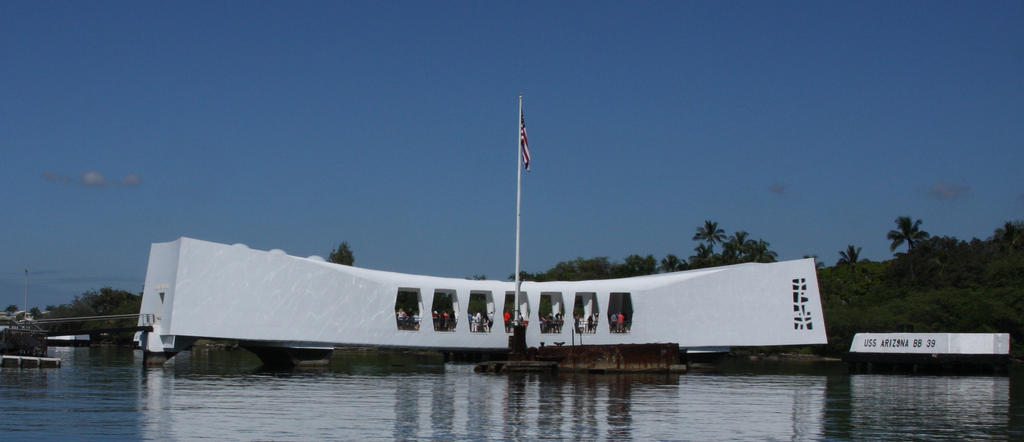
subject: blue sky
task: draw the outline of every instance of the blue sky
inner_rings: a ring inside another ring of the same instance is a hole
[[[2,2],[0,12],[0,304],[23,304],[25,266],[30,270],[30,306],[65,303],[86,290],[108,286],[140,291],[150,244],[185,236],[301,255],[325,255],[343,239],[353,246],[357,266],[439,276],[504,278],[513,271],[517,94],[523,92],[534,163],[524,178],[522,259],[524,270],[542,271],[562,260],[603,255],[618,261],[631,253],[690,256],[695,228],[707,218],[768,241],[783,260],[816,254],[831,266],[848,243],[863,247],[862,255],[875,260],[891,257],[885,235],[900,214],[919,218],[931,234],[986,238],[1005,221],[1024,218],[1024,1],[950,2],[399,2]]]

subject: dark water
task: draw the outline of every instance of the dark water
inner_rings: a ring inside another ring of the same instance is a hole
[[[50,349],[66,365],[59,369],[0,369],[0,439],[126,439],[215,440],[426,439],[722,440],[727,439],[785,440],[828,439],[1024,439],[1024,372],[1016,368],[1004,376],[847,375],[845,365],[834,363],[727,364],[714,373],[674,375],[500,375],[472,373],[472,365],[446,364],[436,356],[400,354],[336,354],[329,369],[286,372],[261,372],[257,358],[243,351],[198,351],[179,355],[162,368],[142,368],[141,353],[123,349]]]

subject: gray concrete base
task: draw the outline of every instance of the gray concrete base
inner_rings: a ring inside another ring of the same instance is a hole
[[[161,366],[168,360],[174,357],[178,353],[174,352],[158,352],[144,351],[143,360],[145,366]]]
[[[272,368],[285,368],[315,366],[327,366],[333,353],[333,348],[302,348],[273,346],[241,345],[245,349],[252,352],[258,356],[265,367]]]

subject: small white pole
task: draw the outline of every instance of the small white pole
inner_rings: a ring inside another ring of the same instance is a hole
[[[28,298],[29,284],[28,270],[26,266],[25,271],[25,298],[24,309],[25,313],[23,317],[27,320],[28,314],[29,309],[27,299]]]

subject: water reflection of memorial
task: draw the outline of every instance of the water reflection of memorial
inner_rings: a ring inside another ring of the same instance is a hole
[[[955,437],[959,435],[983,435],[988,430],[1006,425],[1010,404],[1010,378],[1003,376],[923,376],[901,375],[855,375],[850,377],[850,412],[849,425],[863,433],[868,428],[880,437],[896,438],[911,437]],[[922,422],[927,424],[928,432],[922,433]]]

